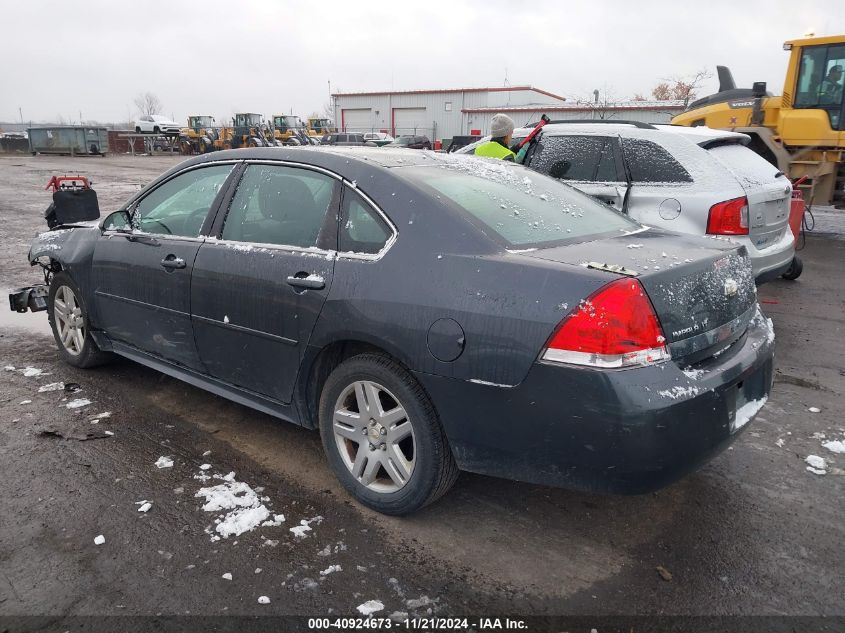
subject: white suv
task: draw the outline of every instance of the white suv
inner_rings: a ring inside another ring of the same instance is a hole
[[[177,123],[164,116],[158,115],[143,115],[135,121],[135,127],[136,133],[140,133],[144,132],[148,133],[167,134],[179,134],[181,130],[181,126]]]
[[[747,135],[702,127],[686,127],[628,122],[560,122],[547,124],[523,162],[532,169],[554,176],[600,199],[644,224],[677,232],[727,236],[747,247],[758,284],[783,275],[794,279],[800,273],[800,262],[793,269],[794,239],[788,223],[792,188],[790,181],[767,161],[744,146],[751,140]],[[514,140],[524,138],[532,127],[514,130]],[[462,151],[471,154],[475,146],[469,146]]]

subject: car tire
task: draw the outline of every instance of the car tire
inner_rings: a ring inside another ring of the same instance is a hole
[[[786,272],[782,274],[782,278],[792,281],[799,278],[803,271],[803,262],[799,257],[795,256]]]
[[[160,128],[157,126],[156,125],[153,129],[153,133],[158,134],[162,133],[161,132]]]
[[[388,515],[403,515],[411,513],[436,500],[449,490],[457,478],[459,472],[433,404],[418,382],[399,364],[385,355],[367,353],[344,360],[328,377],[321,392],[319,407],[319,424],[323,446],[329,462],[337,477],[349,493],[367,507]],[[376,406],[368,408],[367,396],[378,401]],[[363,398],[365,407],[359,404]]]
[[[65,362],[75,367],[88,368],[103,364],[111,360],[114,356],[99,349],[90,334],[88,313],[78,287],[67,273],[60,271],[52,277],[48,294],[48,318],[60,355]]]

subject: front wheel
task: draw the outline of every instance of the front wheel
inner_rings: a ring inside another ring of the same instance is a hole
[[[331,466],[345,488],[363,504],[379,512],[394,515],[408,514],[438,499],[452,486],[458,475],[458,470],[435,410],[426,393],[410,374],[390,358],[376,354],[363,354],[344,361],[331,374],[325,384],[320,398],[319,421],[323,446]]]
[[[81,368],[93,367],[108,361],[112,355],[100,350],[91,336],[89,328],[88,314],[78,288],[66,272],[57,272],[52,279],[48,295],[48,319],[62,359],[69,364]]]

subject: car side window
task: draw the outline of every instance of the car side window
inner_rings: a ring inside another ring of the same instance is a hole
[[[623,153],[630,172],[632,181],[636,183],[686,183],[694,181],[684,168],[671,154],[654,142],[643,139],[623,138],[622,143]]]
[[[333,199],[335,180],[325,174],[305,169],[284,166],[252,164],[247,167],[239,183],[226,217],[221,239],[237,241],[300,247],[306,248],[317,246],[321,229],[325,223],[326,213]]]
[[[233,168],[233,164],[227,164],[192,169],[169,180],[149,193],[135,205],[132,215],[132,226],[134,230],[154,234],[197,237],[215,199]]]
[[[342,208],[338,251],[343,252],[374,254],[379,252],[385,245],[392,234],[392,230],[376,211],[351,189],[347,187],[344,191],[344,198]]]
[[[556,178],[569,181],[596,181],[600,162],[603,156],[602,151],[606,144],[606,137],[572,135],[574,136],[544,136],[538,143],[531,160],[531,168]],[[604,174],[608,168],[605,163],[602,167]],[[612,180],[616,180],[615,175]]]
[[[601,151],[595,177],[595,182],[617,182],[619,179],[616,160],[615,160],[612,142],[609,138],[605,143]]]

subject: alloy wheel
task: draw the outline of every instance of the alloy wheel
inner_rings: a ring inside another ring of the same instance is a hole
[[[59,339],[62,345],[69,354],[76,356],[82,352],[85,338],[85,325],[81,307],[73,290],[67,286],[62,285],[57,291],[54,298],[53,314]]]
[[[341,393],[335,405],[332,426],[336,443],[343,462],[356,480],[369,489],[381,493],[390,493],[398,491],[408,483],[414,470],[416,448],[413,427],[405,408],[393,394],[381,385],[369,380],[361,380],[351,384]]]

